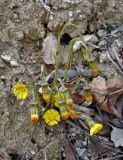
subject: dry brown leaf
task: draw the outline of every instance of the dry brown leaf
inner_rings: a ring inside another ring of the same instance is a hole
[[[65,160],[80,160],[76,157],[78,157],[77,154],[77,153],[73,145],[69,142],[67,142],[65,149]]]
[[[45,38],[42,45],[43,47],[43,59],[46,64],[54,64],[55,62],[55,58],[54,60],[55,56],[54,58],[56,52],[57,40],[56,36],[52,33],[48,33],[47,37]]]
[[[94,78],[91,83],[90,85],[92,90],[93,91],[97,91],[98,92],[107,94],[107,89],[106,82],[104,78],[100,76],[99,76],[95,78]],[[95,92],[94,93],[95,99],[97,100],[99,104],[103,103],[105,99],[106,95],[102,95],[98,94]]]
[[[109,95],[108,96],[105,94],[110,93],[116,91],[121,88],[122,88],[123,84],[123,82],[122,78],[115,78],[108,80],[107,79],[107,84],[104,78],[99,76],[100,77],[95,78],[90,85],[91,85],[92,90],[97,92],[93,92],[93,94],[100,107],[100,109],[104,111],[112,114],[118,117],[119,118],[121,117],[121,113],[116,109],[116,103],[118,98],[122,93],[123,95],[123,91],[121,92],[119,92],[115,94]],[[103,93],[101,94],[98,93]]]
[[[107,142],[103,140],[98,141],[100,140],[94,137],[91,137],[90,141],[91,139],[91,142],[88,147],[89,151],[93,153],[101,155],[104,154],[109,154],[113,151],[115,151],[113,144],[109,142]]]
[[[78,93],[74,93],[71,95],[74,103],[80,105],[78,104],[82,104],[84,101],[84,96],[82,94]]]
[[[111,139],[113,142],[115,146],[116,147],[123,146],[123,129],[115,128],[117,127],[112,127],[113,129],[111,133]]]

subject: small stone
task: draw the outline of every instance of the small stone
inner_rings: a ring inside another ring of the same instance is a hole
[[[11,60],[10,63],[11,66],[14,67],[18,67],[19,65],[17,61],[13,60]]]
[[[5,61],[6,62],[10,62],[11,60],[11,56],[6,54],[2,54],[1,57],[1,59]]]
[[[35,151],[31,150],[30,152],[33,156],[35,153]]]
[[[76,137],[76,133],[72,133],[72,135],[71,133],[72,137]]]
[[[93,34],[89,35],[85,35],[83,38],[87,43],[88,41],[93,43],[98,42],[98,38]]]
[[[116,5],[117,1],[115,0],[108,0],[108,6],[112,8],[114,8]]]
[[[110,60],[108,58],[106,53],[101,53],[100,58],[100,63],[110,62]]]
[[[87,142],[85,141],[83,141],[83,146],[87,147],[85,146],[87,146]]]
[[[5,80],[5,76],[2,75],[0,78],[1,80]]]
[[[98,46],[102,48],[106,47],[107,43],[105,40],[101,40],[103,41],[100,41],[98,45],[100,45]]]
[[[54,19],[53,15],[50,15],[49,18],[49,20],[53,20]]]
[[[68,0],[62,0],[65,2],[70,3],[72,1]]]
[[[81,39],[80,41],[76,41],[73,46],[73,52],[74,52],[80,49],[81,43],[82,45]]]
[[[101,37],[102,37],[106,35],[106,31],[102,30],[104,29],[99,29],[101,30],[98,30],[98,36]]]
[[[42,94],[42,87],[39,88],[39,93]]]
[[[69,11],[68,15],[70,16],[68,17],[72,17],[73,15],[73,11]]]
[[[23,31],[19,31],[15,33],[16,37],[18,40],[22,40],[24,38],[24,34]]]
[[[0,68],[4,69],[6,67],[3,61],[0,59]]]

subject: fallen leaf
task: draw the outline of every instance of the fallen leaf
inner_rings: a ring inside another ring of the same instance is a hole
[[[111,142],[107,142],[103,140],[100,140],[95,137],[91,137],[90,141],[91,139],[91,142],[88,147],[89,151],[89,152],[101,155],[104,154],[110,155],[111,152],[116,150]]]
[[[94,78],[90,85],[93,92],[93,94],[95,98],[95,99],[99,105],[100,109],[108,113],[110,113],[114,115],[119,118],[121,118],[121,113],[119,112],[118,111],[116,107],[117,100],[120,95],[123,94],[123,91],[119,92],[115,94],[109,95],[107,97],[107,93],[111,93],[116,91],[122,88],[123,84],[123,82],[122,78],[115,78],[107,80],[107,83],[104,78],[99,76],[99,77]]]
[[[69,142],[67,142],[65,149],[65,160],[79,160],[78,155],[77,157],[77,152],[73,145],[74,144],[72,144]]]
[[[57,40],[56,36],[52,33],[51,34],[50,32],[44,40],[42,45],[43,47],[43,59],[46,64],[54,64],[55,62],[54,56],[55,56],[57,44]]]
[[[116,147],[123,146],[123,129],[115,128],[117,127],[112,127],[113,129],[111,133],[111,139],[113,142],[115,146]]]
[[[84,96],[82,94],[78,93],[73,93],[71,96],[73,100],[74,103],[79,105],[80,103],[81,105],[84,101]]]
[[[95,92],[103,93],[107,94],[107,90],[106,81],[103,77],[99,76],[95,78],[94,78],[91,83],[90,85],[96,100],[97,100],[99,104],[103,103],[105,99],[106,95],[101,95]]]

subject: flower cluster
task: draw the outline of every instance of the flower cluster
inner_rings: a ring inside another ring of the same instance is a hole
[[[60,121],[61,120],[65,120],[69,118],[73,119],[78,117],[78,116],[77,112],[73,109],[73,101],[70,95],[69,90],[65,88],[61,91],[57,91],[57,93],[51,96],[51,92],[49,87],[47,83],[46,83],[42,85],[42,98],[46,105],[50,105],[50,103],[53,104],[53,108],[48,109],[44,114],[43,117],[44,120],[47,125],[52,126],[57,125]],[[26,84],[17,83],[13,85],[12,90],[13,94],[20,100],[24,100],[28,97],[29,93],[29,92],[28,88]],[[96,123],[88,116],[84,114],[81,114],[81,118],[83,118],[86,122],[88,125],[90,129],[90,136],[92,136],[98,133],[103,127],[103,125],[98,123]],[[37,103],[32,103],[31,108],[31,122],[34,123],[35,123],[39,122],[40,116],[39,107]],[[90,89],[88,88],[84,89],[85,99],[87,102],[92,102],[92,94]]]
[[[64,120],[68,119],[69,117],[73,119],[73,118],[77,118],[77,114],[75,110],[72,108],[73,102],[73,101],[70,96],[68,89],[64,89],[64,90],[60,92],[59,90],[58,93],[53,96],[53,102],[54,106],[58,108],[60,112],[61,119]],[[43,100],[47,103],[50,101],[51,101],[50,91],[49,90],[48,85],[44,84],[42,87],[42,96]]]

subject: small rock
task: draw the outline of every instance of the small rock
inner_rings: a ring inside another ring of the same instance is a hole
[[[72,1],[68,0],[62,0],[65,2],[70,3]]]
[[[11,56],[6,54],[2,54],[1,57],[1,59],[5,61],[6,62],[10,62],[11,60]]]
[[[10,63],[11,66],[14,67],[18,67],[19,65],[17,61],[13,60],[11,60]]]
[[[15,35],[17,39],[18,40],[22,40],[24,38],[24,34],[23,31],[17,31],[15,34]]]
[[[106,53],[101,53],[100,58],[100,63],[110,62],[110,60],[108,58]]]
[[[30,152],[33,156],[35,153],[35,151],[31,150]]]
[[[42,94],[42,87],[39,88],[39,93]]]
[[[102,30],[104,29],[99,29],[101,30],[98,30],[98,36],[101,37],[102,37],[106,35],[106,31]]]
[[[107,44],[108,43],[104,40],[103,40],[99,42],[98,46],[102,48],[105,48]]]
[[[83,143],[83,147],[84,145],[86,148],[87,144],[87,141],[83,141],[82,145]]]
[[[114,8],[116,5],[117,1],[115,0],[108,0],[108,6],[112,8]]]
[[[93,34],[91,35],[85,35],[83,38],[87,43],[88,41],[92,43],[98,42],[98,38]]]
[[[73,52],[74,52],[80,49],[80,47],[82,43],[81,39],[80,41],[76,41],[73,46]]]
[[[4,69],[6,67],[3,61],[0,59],[0,68]]]
[[[1,80],[5,80],[5,76],[2,75],[0,78]]]
[[[68,15],[70,16],[68,17],[72,17],[73,15],[73,11],[69,11]]]

